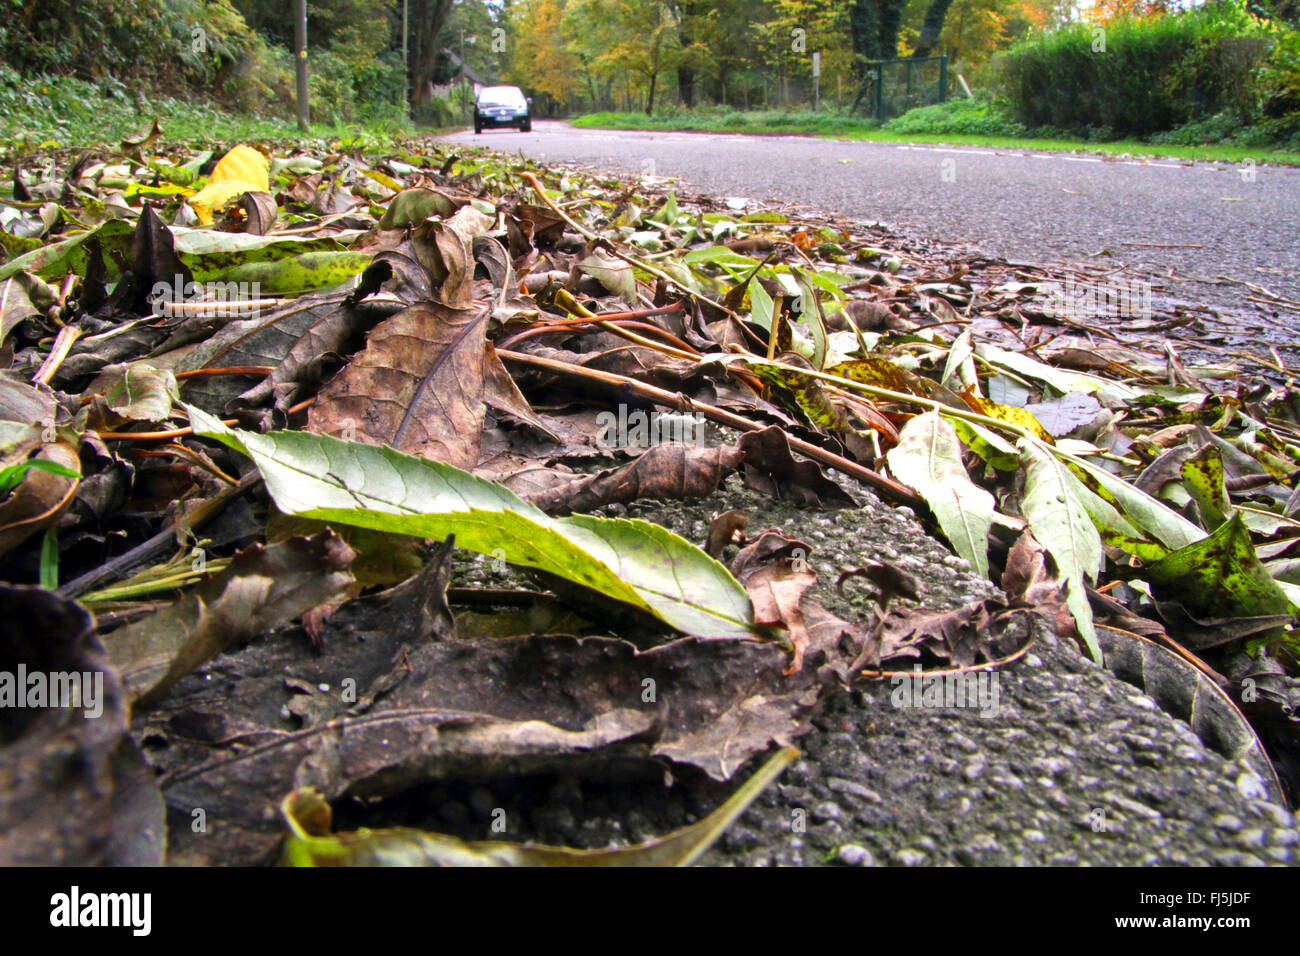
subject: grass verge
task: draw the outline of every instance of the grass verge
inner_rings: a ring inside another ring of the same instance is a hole
[[[877,121],[857,117],[807,112],[771,111],[759,112],[682,113],[651,117],[644,114],[604,112],[583,115],[571,121],[576,128],[804,134],[831,138],[905,144],[938,144],[1013,150],[1088,153],[1118,157],[1151,157],[1203,162],[1236,163],[1252,160],[1258,164],[1300,166],[1300,150],[1288,147],[1247,146],[1230,144],[1186,145],[1158,144],[1134,140],[1095,142],[1071,138],[1040,138],[1022,134],[965,132],[923,132],[912,129],[898,130],[883,128]]]

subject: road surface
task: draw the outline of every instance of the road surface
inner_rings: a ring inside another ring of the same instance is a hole
[[[576,163],[600,169],[678,178],[690,191],[797,203],[847,219],[881,221],[913,235],[964,243],[1016,262],[1123,264],[1139,272],[1160,277],[1171,297],[1233,311],[1254,309],[1249,288],[1217,277],[1251,282],[1300,303],[1300,169],[1209,164],[1184,165],[1175,160],[1130,161],[1016,150],[887,144],[790,136],[587,130],[552,121],[536,121],[531,133],[503,130],[452,134],[445,140],[522,153],[539,161]],[[1300,312],[1277,313],[1300,321]]]

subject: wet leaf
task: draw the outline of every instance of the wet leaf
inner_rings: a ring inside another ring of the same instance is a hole
[[[95,632],[93,619],[84,608],[47,590],[0,584],[0,614],[6,623],[0,631],[0,834],[0,866],[161,866],[165,842],[165,814],[157,780],[128,731],[128,697]],[[45,702],[34,696],[39,688]]]
[[[1240,515],[1235,514],[1210,536],[1176,551],[1147,567],[1143,573],[1151,583],[1153,594],[1163,601],[1176,601],[1198,618],[1247,617],[1294,613],[1293,607],[1274,579],[1260,563]]]
[[[255,545],[240,552],[222,572],[194,588],[170,606],[105,638],[111,659],[121,671],[126,690],[146,704],[156,701],[178,680],[219,653],[321,605],[341,598],[354,579],[348,569],[355,554],[342,540],[328,530],[310,538],[293,538],[267,546]]]
[[[645,611],[685,633],[706,636],[755,636],[752,610],[741,586],[715,561],[673,533],[644,521],[577,516],[554,520],[501,487],[441,463],[406,456],[394,450],[296,431],[259,435],[231,430],[197,408],[189,409],[195,431],[249,454],[258,466],[278,507],[287,514],[436,539],[455,534],[459,546],[484,554],[500,553],[507,562],[542,569]]]
[[[490,841],[468,842],[447,836],[406,828],[331,834],[331,810],[319,792],[310,789],[294,791],[283,802],[281,812],[290,832],[284,849],[284,863],[293,866],[687,866],[696,861],[772,781],[800,755],[794,748],[784,748],[763,765],[729,800],[699,822],[661,837],[631,846],[589,850]]]
[[[988,576],[988,535],[995,511],[994,496],[971,481],[961,460],[962,446],[952,425],[936,412],[928,412],[911,419],[900,432],[898,445],[886,455],[890,469],[898,479],[912,486],[927,502],[956,553],[967,560],[980,576]]]

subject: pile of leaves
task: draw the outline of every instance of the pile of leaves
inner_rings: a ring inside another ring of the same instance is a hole
[[[1201,734],[1256,761],[1265,793],[1279,794],[1268,755],[1293,760],[1297,601],[1300,594],[1300,408],[1290,368],[1278,350],[1238,351],[1212,315],[1175,305],[1120,324],[1061,305],[1063,289],[1114,282],[1116,269],[1067,274],[903,240],[882,226],[798,216],[743,200],[681,199],[663,183],[613,180],[420,143],[391,155],[168,147],[151,133],[98,153],[15,160],[11,195],[0,206],[0,601],[9,624],[0,645],[0,671],[103,672],[102,713],[92,721],[52,700],[0,711],[0,830],[20,834],[3,849],[8,861],[244,863],[274,858],[288,830],[291,861],[443,861],[488,850],[399,832],[333,841],[327,802],[394,795],[430,779],[495,774],[652,775],[667,765],[726,781],[775,744],[785,761],[825,695],[913,663],[958,670],[993,667],[1024,654],[1037,627],[1053,626],[1099,660],[1165,689]],[[647,521],[592,515],[610,504],[711,495],[732,472],[757,492],[831,510],[858,506],[844,475],[917,512],[1005,596],[954,609],[924,609],[917,579],[866,555],[835,584],[872,588],[877,612],[850,622],[825,609],[798,529],[750,529],[744,513],[721,513],[698,545]],[[509,587],[448,587],[458,549],[516,571]],[[711,824],[664,840],[689,861],[721,830]],[[1179,360],[1179,337],[1194,342],[1197,363]]]

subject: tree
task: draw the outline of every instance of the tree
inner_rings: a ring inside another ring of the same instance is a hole
[[[409,41],[409,67],[414,95],[414,104],[418,106],[426,105],[431,98],[433,81],[441,52],[440,35],[452,8],[453,0],[410,0],[409,12],[411,35]]]
[[[860,57],[870,60],[888,59],[896,57],[899,31],[906,0],[852,0],[849,18],[854,52]]]
[[[912,55],[919,58],[929,56],[938,44],[946,15],[953,0],[930,0],[921,28],[919,38]]]
[[[518,83],[547,98],[550,103],[565,107],[576,87],[577,58],[569,47],[569,37],[564,22],[565,9],[559,0],[529,0],[517,7],[512,13],[518,16],[518,38],[514,44],[510,75]]]
[[[675,70],[681,57],[681,47],[676,16],[668,3],[661,0],[577,0],[569,22],[574,33],[583,37],[577,41],[593,54],[589,67],[606,78],[622,74],[629,85],[645,95],[645,111],[652,116],[660,79]]]

